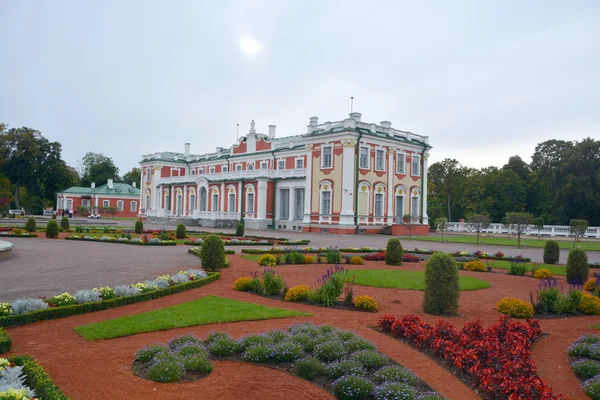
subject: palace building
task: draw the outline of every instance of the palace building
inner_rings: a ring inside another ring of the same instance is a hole
[[[256,229],[276,229],[347,234],[364,233],[376,233],[387,226],[391,226],[395,234],[400,234],[409,215],[413,234],[427,234],[427,160],[430,147],[428,137],[392,128],[388,120],[378,124],[362,122],[360,113],[354,111],[347,119],[319,124],[318,117],[311,117],[305,134],[277,138],[275,125],[268,125],[268,134],[258,133],[252,120],[249,132],[228,148],[217,147],[215,152],[197,155],[190,153],[190,144],[186,143],[184,153],[161,152],[144,156],[140,163],[142,172],[139,215],[148,219],[215,227],[235,227],[242,218],[246,227]]]

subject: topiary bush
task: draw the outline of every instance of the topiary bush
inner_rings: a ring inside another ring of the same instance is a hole
[[[61,228],[65,230],[69,229],[70,225],[69,223],[69,219],[67,217],[63,217],[61,220],[60,224]]]
[[[223,241],[218,235],[211,234],[206,237],[203,242],[201,248],[201,255],[202,265],[204,269],[212,271],[217,271],[221,269],[225,266],[225,250]]]
[[[387,265],[402,265],[403,257],[403,251],[400,240],[395,238],[393,238],[388,240],[385,255],[385,261]]]
[[[357,308],[362,309],[366,311],[372,312],[376,312],[378,308],[378,305],[376,301],[373,297],[366,295],[363,295],[356,297],[353,301],[354,306]]]
[[[25,230],[29,232],[35,232],[36,230],[36,222],[34,218],[33,217],[29,217],[25,225]]]
[[[553,273],[547,269],[543,268],[535,271],[533,276],[537,279],[546,279],[553,278]]]
[[[425,286],[423,304],[423,309],[425,313],[436,315],[456,315],[458,312],[459,286],[458,281],[458,269],[455,260],[451,255],[443,253],[434,253],[425,265]]]
[[[529,318],[533,316],[534,312],[534,308],[532,304],[523,300],[509,297],[507,297],[499,301],[496,306],[498,311],[502,313],[510,316],[514,318]]]
[[[138,221],[135,222],[135,233],[138,234],[142,234],[143,232],[144,226],[143,221],[138,220]]]
[[[264,254],[266,255],[262,255],[259,259],[258,262],[260,266],[266,266],[271,267],[276,265],[277,264],[277,260],[275,256],[270,254]]]
[[[587,255],[584,250],[580,249],[574,249],[569,252],[567,264],[566,269],[566,279],[569,284],[581,285],[585,283],[588,278],[589,274],[589,268],[588,259]]]
[[[51,219],[56,220],[57,219],[57,215],[55,214],[53,214],[51,218]]]
[[[543,256],[543,260],[545,264],[555,264],[559,262],[560,256],[560,250],[558,242],[553,240],[547,240],[545,244]]]
[[[466,263],[465,263],[463,268],[468,271],[483,272],[487,271],[486,270],[486,269],[482,262],[478,260],[473,260]]]
[[[185,225],[181,224],[178,224],[176,228],[176,238],[178,239],[182,239],[186,238],[187,234]]]
[[[234,290],[243,291],[248,291],[252,290],[252,278],[250,277],[239,277],[234,283],[233,288]]]
[[[47,238],[57,238],[59,233],[59,228],[57,222],[54,220],[52,220],[47,223],[45,234]]]
[[[236,228],[236,236],[244,236],[245,227],[244,224],[240,223],[239,223]]]

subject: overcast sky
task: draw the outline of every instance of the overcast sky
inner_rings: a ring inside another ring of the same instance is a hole
[[[511,155],[520,154],[527,163],[537,143],[554,138],[578,140],[588,136],[600,138],[600,1],[499,0],[449,1],[242,1],[20,1],[0,0],[2,23],[0,42],[0,120],[12,127],[26,126],[40,130],[48,139],[62,142],[64,159],[73,166],[88,150],[111,156],[122,174],[138,165],[141,155],[166,150],[183,152],[185,142],[191,142],[192,153],[213,152],[216,146],[229,147],[236,139],[236,123],[245,134],[252,119],[257,120],[257,131],[266,133],[268,124],[276,124],[278,136],[305,133],[309,117],[318,116],[321,122],[345,119],[350,111],[350,95],[355,97],[355,111],[361,112],[365,122],[393,121],[391,126],[430,137],[432,163],[450,156],[471,167],[503,165]],[[240,41],[253,39],[260,47],[255,54],[245,53]]]

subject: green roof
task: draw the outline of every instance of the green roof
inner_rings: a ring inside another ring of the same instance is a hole
[[[136,196],[140,196],[140,189],[126,183],[113,183],[113,189],[108,188],[107,184],[95,188],[87,187],[72,187],[59,192],[59,193],[72,194],[95,195],[117,195]]]

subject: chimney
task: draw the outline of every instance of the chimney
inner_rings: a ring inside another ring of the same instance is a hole
[[[310,124],[312,127],[316,127],[314,126],[318,125],[318,117],[310,117],[309,122],[310,120]]]
[[[186,157],[190,155],[190,143],[185,143],[185,155]]]
[[[355,121],[360,122],[361,120],[361,116],[362,114],[358,112],[353,112],[349,114],[350,118],[354,120]]]
[[[107,186],[108,188],[112,190],[113,188],[113,179],[108,179]]]
[[[276,138],[276,125],[270,125],[268,126],[269,132],[269,137],[272,139]]]
[[[95,187],[95,182],[91,182],[91,188],[94,189]]]

